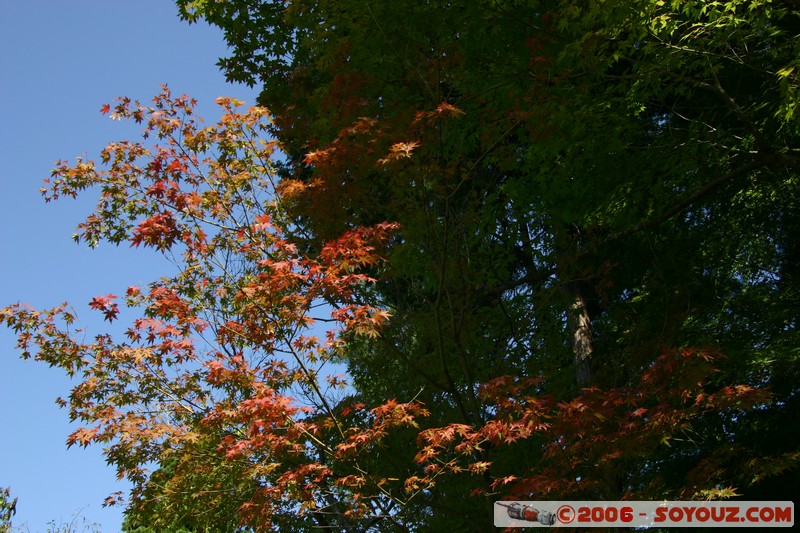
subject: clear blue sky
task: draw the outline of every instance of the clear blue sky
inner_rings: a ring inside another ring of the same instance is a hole
[[[131,128],[99,115],[99,106],[122,95],[147,101],[159,91],[159,84],[168,83],[174,93],[187,93],[199,99],[201,114],[213,115],[215,97],[228,94],[252,103],[255,94],[245,87],[228,85],[214,63],[226,52],[220,32],[206,26],[181,23],[172,0],[21,0],[0,2],[0,289],[0,306],[20,301],[44,308],[69,300],[92,333],[105,331],[97,316],[89,314],[87,304],[92,296],[111,293],[120,294],[130,284],[145,284],[166,271],[158,256],[106,245],[91,251],[70,241],[75,226],[92,207],[93,197],[45,205],[38,191],[56,159],[72,160],[82,154],[95,159],[100,148],[109,141],[134,137],[138,127]],[[122,518],[122,508],[103,509],[100,504],[109,493],[127,488],[105,464],[100,448],[66,450],[65,439],[71,430],[66,411],[59,410],[52,400],[69,394],[71,381],[47,366],[18,360],[13,335],[0,327],[0,487],[9,487],[19,500],[14,525],[31,532],[46,531],[48,522],[69,523],[77,513],[89,523],[98,523],[102,531],[119,531]]]

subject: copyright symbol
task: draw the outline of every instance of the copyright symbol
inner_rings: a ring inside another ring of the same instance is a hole
[[[559,522],[566,524],[570,523],[574,520],[575,516],[575,511],[571,506],[567,505],[562,505],[557,509],[556,514]]]

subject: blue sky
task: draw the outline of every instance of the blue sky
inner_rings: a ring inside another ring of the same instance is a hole
[[[215,97],[228,94],[252,103],[255,93],[244,86],[227,85],[215,64],[226,48],[217,29],[180,22],[172,0],[32,0],[0,3],[0,229],[0,306],[20,301],[44,308],[70,301],[91,333],[106,331],[98,316],[89,313],[87,304],[94,295],[123,292],[130,284],[145,284],[170,268],[157,255],[106,245],[92,251],[71,241],[74,226],[92,209],[92,196],[46,204],[38,191],[56,159],[72,160],[83,153],[93,159],[107,142],[135,137],[137,129],[100,115],[100,106],[122,95],[145,101],[158,93],[160,84],[168,83],[174,94],[187,93],[200,100],[200,114],[213,115]],[[72,385],[66,377],[42,364],[19,361],[12,333],[0,327],[0,487],[9,487],[19,500],[14,525],[31,532],[46,531],[49,523],[66,524],[79,514],[78,522],[97,523],[102,531],[118,531],[122,520],[122,508],[101,508],[105,496],[126,487],[105,464],[100,448],[66,448],[65,439],[72,429],[66,414],[53,403],[56,396],[67,396]]]

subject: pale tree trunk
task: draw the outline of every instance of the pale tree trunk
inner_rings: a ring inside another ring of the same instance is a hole
[[[572,298],[570,313],[570,327],[572,339],[573,360],[575,365],[576,379],[578,385],[587,385],[591,380],[590,362],[594,348],[594,343],[591,318],[589,314],[585,300],[576,282],[569,282],[566,288],[568,293]]]

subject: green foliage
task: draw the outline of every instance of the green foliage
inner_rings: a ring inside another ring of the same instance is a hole
[[[775,396],[769,407],[728,419],[717,436],[695,441],[694,457],[714,457],[715,449],[735,434],[742,444],[738,453],[796,458],[797,438],[781,450],[747,441],[755,428],[791,437],[792,432],[756,419],[796,420],[794,349],[797,333],[797,254],[792,235],[798,223],[796,81],[798,16],[791,2],[609,1],[526,2],[313,3],[208,6],[195,12],[224,29],[234,53],[219,64],[230,78],[264,86],[260,99],[277,114],[274,132],[288,156],[283,175],[308,186],[292,206],[308,231],[310,248],[348,225],[388,218],[402,225],[385,273],[370,296],[392,311],[393,318],[377,340],[352,340],[344,357],[361,398],[414,397],[437,407],[426,423],[479,425],[486,415],[476,386],[500,375],[546,375],[546,389],[564,398],[574,397],[568,312],[577,293],[592,321],[592,386],[613,387],[633,383],[663,350],[687,346],[715,346],[725,354],[711,388],[739,382],[769,389]],[[676,486],[684,482],[689,464],[676,456],[661,463]],[[491,451],[493,461],[514,463]],[[743,490],[750,482],[729,479]],[[537,455],[535,442],[524,453]]]
[[[11,499],[10,490],[9,488],[0,489],[0,533],[10,533],[12,526],[11,519],[16,512],[16,508],[17,498]]]

